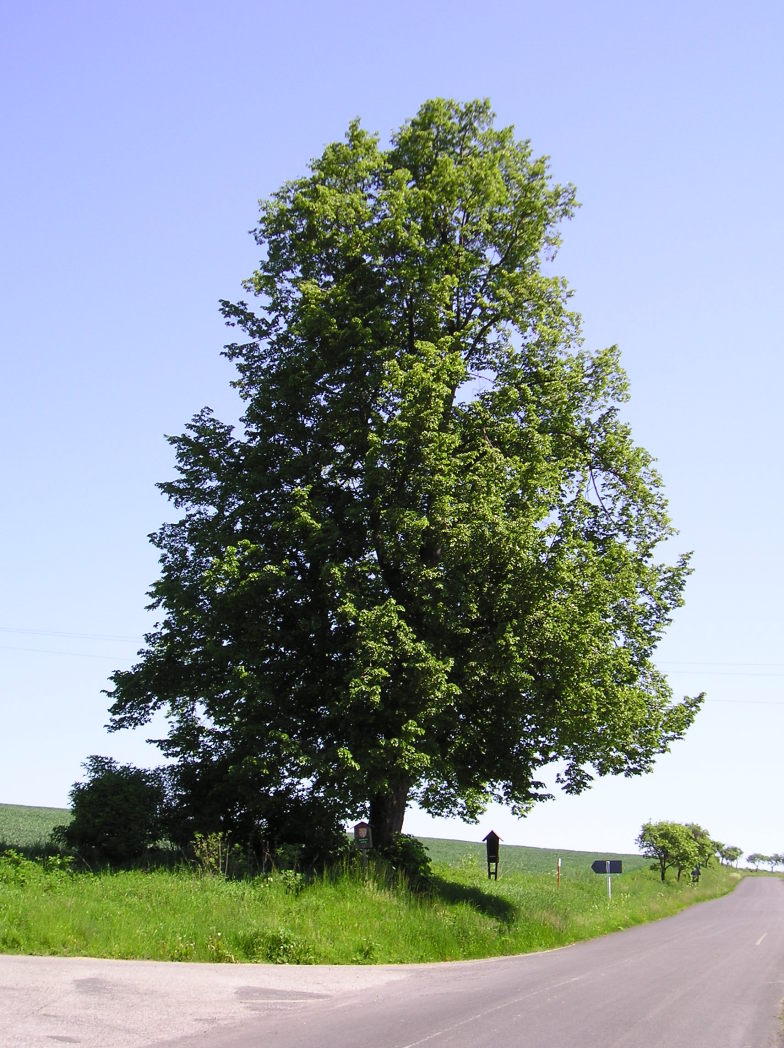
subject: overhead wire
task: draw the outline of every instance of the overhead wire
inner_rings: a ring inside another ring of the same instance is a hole
[[[773,678],[784,677],[784,663],[748,662],[675,661],[665,660],[657,665],[671,675],[714,676],[756,678]],[[110,641],[132,641],[141,646],[145,642],[138,635],[93,633],[0,625],[0,634],[13,634],[31,637],[43,637],[84,640],[101,642]],[[0,650],[69,656],[118,662],[132,661],[135,656],[113,655],[57,649],[25,647],[0,642]],[[784,700],[713,698],[709,696],[706,701],[711,704],[761,705],[784,706]],[[747,667],[744,669],[718,669],[710,667]]]

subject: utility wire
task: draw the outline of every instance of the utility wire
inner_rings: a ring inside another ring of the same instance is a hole
[[[73,656],[92,659],[107,660],[115,662],[132,661],[131,657],[126,655],[122,656],[106,655],[91,653],[50,649],[32,648],[10,645],[0,644],[0,650],[27,652],[35,654],[45,654]]]
[[[705,669],[701,670],[680,670],[674,669],[667,671],[669,675],[675,675],[682,676],[686,675],[699,676],[743,677],[748,678],[775,678],[784,677],[784,671],[780,672],[766,671],[760,672],[738,671],[716,670]]]
[[[83,633],[38,629],[22,628],[6,626],[0,626],[0,633],[8,633],[35,636],[45,636],[77,639],[117,641],[126,640],[141,642],[139,636],[107,634]]]
[[[716,675],[750,675],[733,669],[723,670],[716,670],[705,667],[747,667],[753,669],[764,669],[780,670],[781,674],[759,674],[764,676],[771,675],[784,675],[784,663],[715,661],[703,660],[677,661],[666,660],[656,663],[660,668],[669,667],[680,673],[702,673]],[[144,639],[138,635],[105,634],[26,628],[0,625],[0,633],[19,634],[33,636],[56,637],[102,641],[134,641],[142,645]],[[698,667],[692,670],[681,669],[680,667]]]
[[[669,672],[674,675],[689,675],[757,678],[784,677],[784,663],[744,662],[713,662],[692,660],[688,661],[664,661],[658,665],[661,669],[669,667]],[[138,635],[103,634],[5,626],[0,626],[0,633],[23,635],[33,637],[51,637],[97,641],[133,641],[140,645],[144,642]],[[116,662],[131,662],[135,657],[60,650],[25,647],[0,643],[0,650],[27,652],[34,654],[62,655]],[[715,699],[708,697],[706,702],[710,704],[771,705],[775,706],[784,705],[784,701],[748,699]],[[710,669],[714,667],[747,667],[752,670],[761,670],[764,672],[750,672],[738,669]],[[680,667],[702,667],[693,669],[686,669]]]

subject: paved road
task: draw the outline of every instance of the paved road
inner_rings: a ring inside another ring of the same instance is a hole
[[[12,1048],[41,1048],[70,1043],[85,1048],[398,1048],[544,1048],[773,1048],[782,1044],[779,1016],[784,989],[784,885],[777,877],[745,879],[731,896],[694,907],[673,918],[551,953],[460,964],[367,968],[286,968],[271,966],[165,965],[145,962],[114,962],[48,958],[0,957],[0,1044]]]

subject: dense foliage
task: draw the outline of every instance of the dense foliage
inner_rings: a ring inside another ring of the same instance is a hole
[[[545,794],[540,772],[557,761],[565,790],[578,793],[598,774],[640,774],[690,726],[700,699],[675,702],[651,655],[682,595],[688,564],[658,562],[655,548],[672,534],[659,478],[618,413],[628,391],[616,350],[585,351],[564,280],[550,272],[561,222],[575,209],[574,188],[552,183],[546,163],[508,128],[497,129],[487,103],[427,102],[384,148],[357,123],[312,162],[310,174],[286,184],[262,204],[256,235],[262,258],[245,286],[256,302],[223,302],[224,315],[242,337],[226,348],[245,409],[239,432],[204,410],[174,439],[178,476],[161,487],[181,516],[157,531],[161,573],[150,594],[162,617],[133,669],[113,674],[112,726],[138,726],[162,708],[172,726],[161,747],[187,774],[215,782],[212,800],[243,827],[265,818],[269,798],[298,798],[303,789],[316,805],[337,805],[348,818],[368,812],[376,844],[390,843],[412,798],[430,812],[473,819],[493,797],[522,812]]]
[[[280,867],[321,868],[350,854],[350,846],[336,806],[322,803],[303,789],[296,794],[270,791],[244,798],[232,789],[233,780],[208,775],[209,769],[199,769],[199,774],[180,764],[151,769],[119,764],[110,757],[92,756],[84,764],[86,776],[70,790],[71,821],[55,826],[51,832],[53,842],[68,849],[89,865],[133,866],[141,862],[189,859],[209,868],[200,852],[200,844],[217,842],[229,861],[211,864],[242,875]]]

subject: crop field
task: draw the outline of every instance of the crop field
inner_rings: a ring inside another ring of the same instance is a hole
[[[715,864],[705,871],[698,886],[669,877],[664,885],[642,857],[502,846],[498,881],[487,879],[484,844],[425,838],[433,863],[433,876],[422,891],[414,891],[389,868],[350,866],[313,878],[289,870],[237,881],[184,864],[176,869],[76,872],[69,861],[51,853],[30,859],[20,849],[43,845],[52,827],[68,818],[67,810],[0,805],[0,952],[13,953],[172,960],[283,963],[399,963],[479,958],[553,948],[669,915],[691,904],[731,891],[741,874]],[[607,898],[606,877],[593,875],[590,863],[597,858],[623,858],[624,873],[614,878],[612,899]],[[556,883],[557,854],[562,858],[561,881]]]
[[[71,818],[69,809],[0,804],[0,848],[44,848],[53,829],[57,825],[67,823]]]

